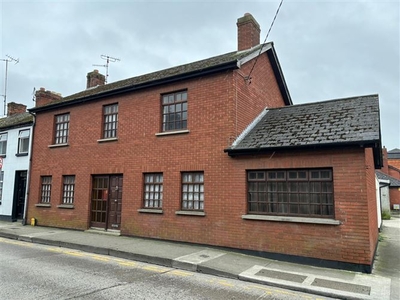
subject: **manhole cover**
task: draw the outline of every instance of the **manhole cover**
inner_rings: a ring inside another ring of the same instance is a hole
[[[367,286],[360,285],[334,281],[317,278],[313,281],[312,285],[315,286],[328,288],[338,290],[344,291],[361,294],[370,295],[370,292],[371,288]]]
[[[262,269],[256,274],[254,275],[260,276],[289,281],[300,283],[301,283],[308,277],[306,276],[289,273],[277,271]]]

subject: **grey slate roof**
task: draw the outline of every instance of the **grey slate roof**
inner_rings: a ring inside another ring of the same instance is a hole
[[[29,125],[34,122],[33,121],[33,117],[30,113],[26,112],[25,113],[17,114],[11,116],[5,117],[0,119],[0,131],[5,130],[16,127],[20,127],[25,125]]]
[[[390,183],[389,187],[400,187],[400,180],[395,178],[380,171],[375,171],[377,178],[383,180],[388,180]]]
[[[389,151],[388,151],[387,155],[388,153],[388,159],[400,159],[400,149],[396,148],[394,149],[393,149]]]
[[[370,144],[380,144],[380,124],[378,95],[368,95],[306,104],[289,106],[266,110],[261,118],[249,127],[233,144],[227,151],[230,155],[244,153],[265,151],[286,148],[325,146],[329,146],[349,144],[365,145]]]
[[[238,62],[248,57],[252,57],[260,52],[260,48],[262,47],[262,53],[270,50],[274,52],[273,43],[272,42],[261,45],[242,51],[236,51],[194,62],[166,69],[151,73],[114,82],[92,88],[87,89],[78,93],[65,97],[58,101],[54,101],[46,105],[39,107],[28,109],[31,111],[39,111],[46,107],[53,106],[61,103],[72,102],[82,99],[93,97],[106,96],[110,94],[110,93],[121,92],[128,89],[133,90],[143,87],[151,86],[151,84],[156,84],[159,82],[177,79],[181,78],[183,76],[189,76],[203,72],[209,72],[226,68],[230,68],[231,69],[239,67]],[[279,74],[283,78],[278,78],[278,82],[283,85],[287,92],[288,93],[284,79],[280,69],[279,62],[276,62]],[[288,105],[292,104],[289,93],[288,96]],[[275,53],[270,56],[277,60]]]

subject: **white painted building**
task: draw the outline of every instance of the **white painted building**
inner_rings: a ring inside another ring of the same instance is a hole
[[[8,104],[8,113],[6,117],[0,119],[0,162],[2,162],[0,173],[0,220],[7,221],[15,221],[24,219],[26,203],[29,171],[31,151],[33,116],[26,112],[26,106],[12,102]]]

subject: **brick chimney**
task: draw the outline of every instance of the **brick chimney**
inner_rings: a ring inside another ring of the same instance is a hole
[[[11,102],[7,104],[7,116],[10,116],[18,114],[25,113],[26,111],[27,106],[25,105],[13,102]]]
[[[62,98],[61,94],[46,90],[44,89],[46,88],[41,87],[40,90],[36,91],[35,95],[36,99],[36,107],[44,106],[45,105],[49,104],[54,101],[58,101],[62,100]]]
[[[103,74],[99,73],[99,71],[95,69],[94,71],[88,73],[87,76],[87,84],[86,89],[100,85],[104,85],[105,83],[105,77]]]
[[[243,17],[242,17],[237,20],[238,36],[238,51],[245,50],[260,44],[260,26],[251,14],[245,13]]]

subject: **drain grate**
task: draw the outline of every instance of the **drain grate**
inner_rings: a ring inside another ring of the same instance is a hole
[[[338,290],[355,293],[367,295],[370,295],[371,287],[360,285],[334,281],[322,279],[321,278],[317,278],[313,281],[312,285],[314,286],[328,288]]]
[[[254,275],[266,277],[283,280],[295,282],[299,283],[303,283],[303,281],[308,277],[306,276],[305,276],[289,273],[264,269],[263,269]]]

